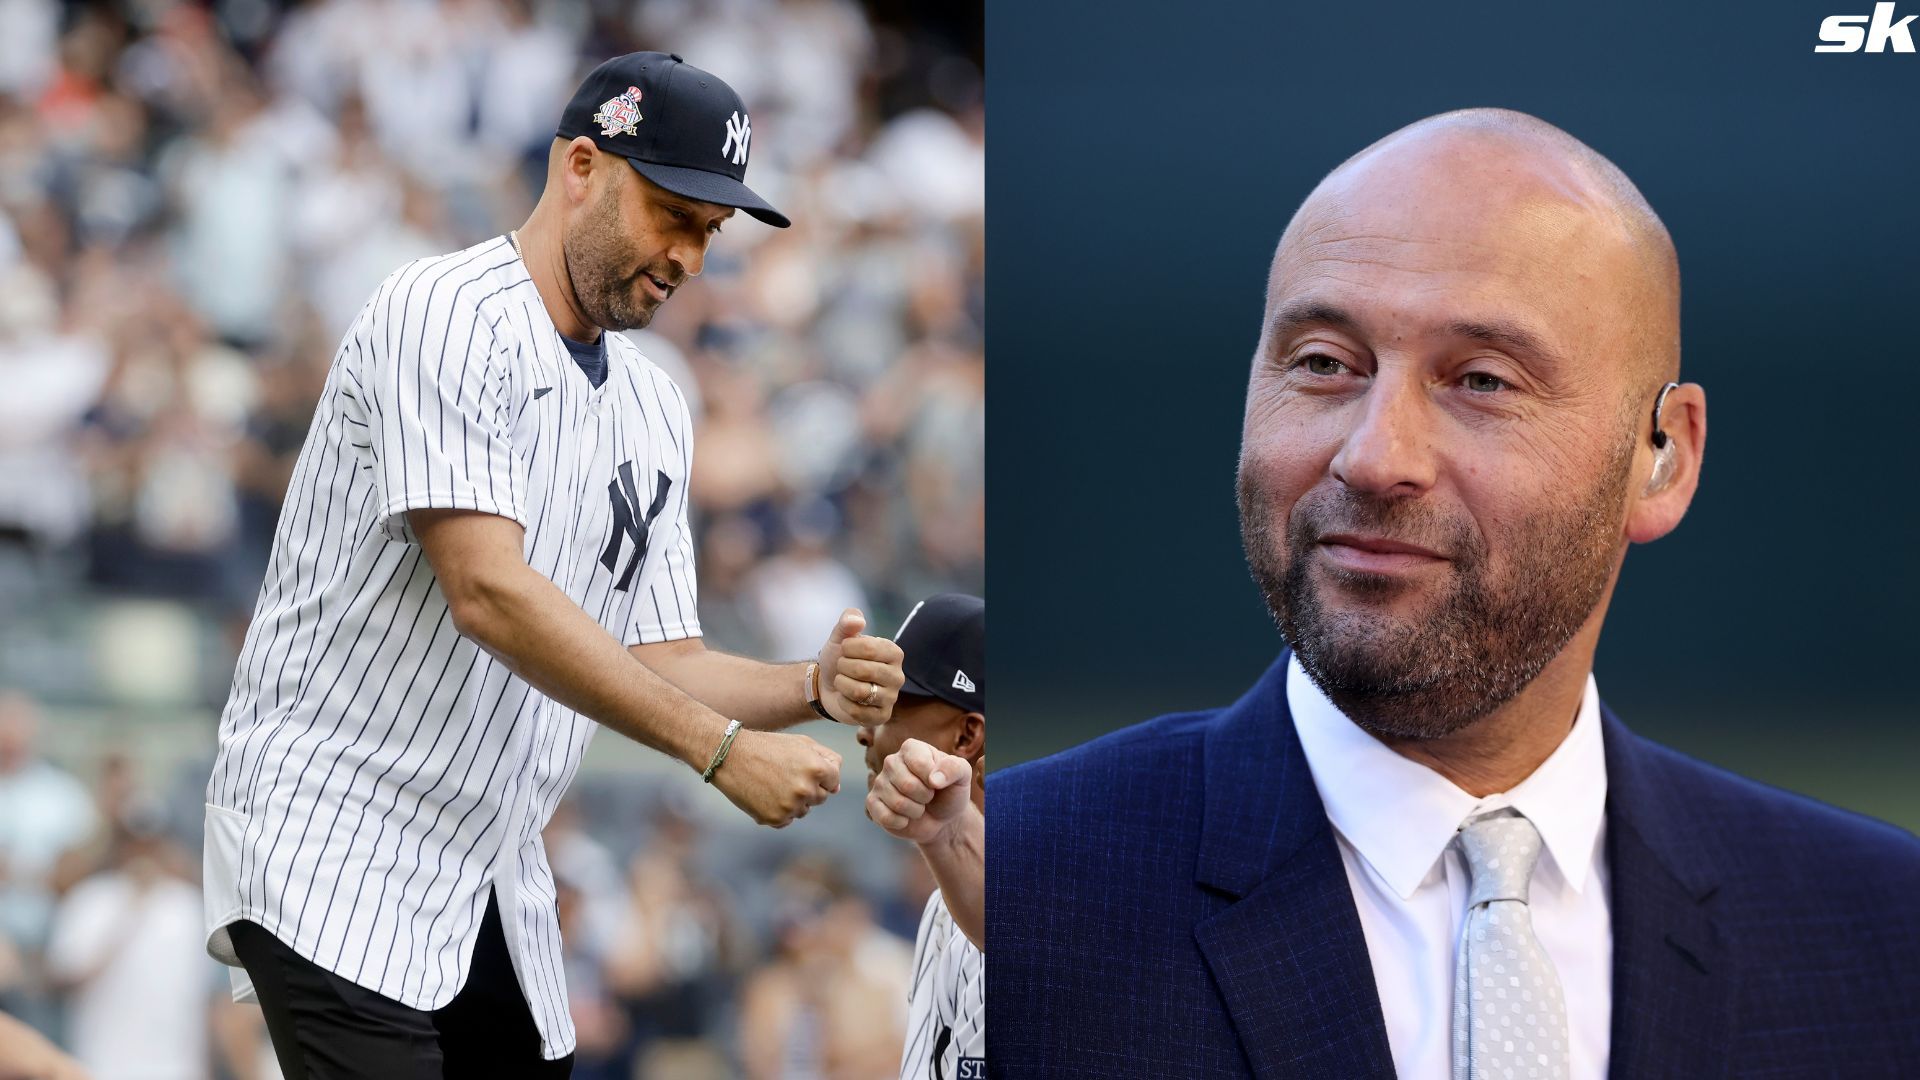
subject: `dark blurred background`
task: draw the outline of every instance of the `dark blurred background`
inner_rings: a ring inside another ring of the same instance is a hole
[[[1920,711],[1912,702],[1915,510],[1901,479],[1916,464],[1914,305],[1920,278],[1920,141],[1913,137],[1920,55],[1814,54],[1822,18],[1873,11],[1865,0],[1707,5],[1369,4],[1161,4],[1115,0],[1093,21],[1079,7],[1050,1],[994,10],[987,29],[996,124],[989,174],[992,288],[996,309],[991,541],[997,601],[995,764],[1006,765],[1169,710],[1230,703],[1282,646],[1243,565],[1232,493],[1242,402],[1272,248],[1294,208],[1327,170],[1383,134],[1426,115],[1471,105],[1519,108],[1559,125],[1613,159],[1637,182],[1675,236],[1684,275],[1684,376],[1708,387],[1711,425],[1703,486],[1684,524],[1668,538],[1630,553],[1595,666],[1603,695],[1636,730],[1747,774],[1920,829]]]

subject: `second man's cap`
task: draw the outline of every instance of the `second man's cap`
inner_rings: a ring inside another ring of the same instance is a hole
[[[901,626],[894,639],[904,654],[903,668],[906,677],[902,692],[937,698],[967,711],[984,713],[985,619],[983,599],[953,592],[931,596],[915,606]]]

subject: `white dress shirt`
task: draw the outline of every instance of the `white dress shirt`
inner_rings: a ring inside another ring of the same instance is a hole
[[[1536,934],[1560,975],[1569,1016],[1571,1080],[1604,1080],[1609,1060],[1612,942],[1604,845],[1606,774],[1596,685],[1591,674],[1571,732],[1534,773],[1508,791],[1476,799],[1428,767],[1401,756],[1348,720],[1311,681],[1295,657],[1288,666],[1287,699],[1303,750],[1335,834],[1365,936],[1397,1075],[1404,1080],[1447,1080],[1451,1075],[1452,992],[1458,939],[1464,920],[1469,881],[1464,859],[1451,842],[1459,826],[1470,816],[1511,805],[1538,827],[1546,849],[1532,876],[1529,904]]]

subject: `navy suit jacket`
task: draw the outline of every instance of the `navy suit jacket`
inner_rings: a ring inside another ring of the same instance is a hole
[[[1295,733],[1285,697],[1285,655],[1240,701],[1223,710],[1166,716],[996,775],[988,784],[989,1075],[997,1077],[1393,1077],[1392,1062],[1365,940],[1335,840]],[[1603,708],[1614,961],[1611,1077],[1920,1077],[1920,840],[1900,829],[1730,775],[1636,736]]]

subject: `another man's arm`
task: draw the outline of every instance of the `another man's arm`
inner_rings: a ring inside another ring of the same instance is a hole
[[[818,717],[809,704],[808,662],[773,664],[708,649],[699,637],[632,646],[628,650],[649,668],[700,702],[755,729],[773,731]],[[819,654],[819,690],[824,708],[841,722],[870,726],[887,721],[904,679],[901,648],[889,639],[862,635],[866,620],[860,611],[851,608],[842,613]]]
[[[526,564],[523,557],[524,529],[514,520],[487,513],[461,510],[412,510],[407,518],[437,577],[457,631],[485,649],[531,686],[558,702],[634,740],[704,771],[722,740],[728,719],[687,695],[642,664],[553,583]],[[712,782],[758,823],[781,827],[838,791],[840,757],[805,736],[742,730]]]
[[[0,1012],[0,1080],[85,1080],[86,1074],[75,1061],[59,1051],[52,1043],[31,1028]]]
[[[885,761],[869,792],[866,807],[869,818],[894,835],[915,842],[932,872],[955,923],[975,947],[985,951],[984,879],[985,859],[985,818],[972,799],[973,772],[967,759],[941,752],[918,739],[908,739]]]

